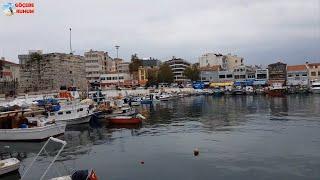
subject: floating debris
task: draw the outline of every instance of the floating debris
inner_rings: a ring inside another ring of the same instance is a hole
[[[199,154],[199,149],[198,148],[194,149],[193,153],[194,151],[194,156],[198,156]]]

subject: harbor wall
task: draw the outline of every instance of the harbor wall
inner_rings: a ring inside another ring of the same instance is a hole
[[[106,95],[106,97],[112,97],[123,96],[127,96],[131,95],[133,96],[146,95],[150,93],[167,92],[169,93],[174,92],[178,92],[193,93],[194,91],[194,89],[192,88],[163,88],[159,89],[155,89],[157,90],[149,89],[139,89],[133,90],[129,89],[125,90],[106,90],[102,91],[102,94]]]

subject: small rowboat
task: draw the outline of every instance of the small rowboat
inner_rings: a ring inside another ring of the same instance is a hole
[[[20,161],[18,159],[14,158],[8,158],[10,159],[1,160],[0,163],[0,175],[1,175],[15,171],[19,169],[20,165]]]
[[[138,124],[142,123],[142,119],[137,117],[127,116],[116,116],[114,117],[110,117],[109,119],[111,124]]]

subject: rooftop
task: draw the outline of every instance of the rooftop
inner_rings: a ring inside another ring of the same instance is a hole
[[[18,66],[20,65],[13,62],[2,59],[0,59],[0,64],[8,64],[16,66]]]
[[[289,65],[291,66],[287,66],[287,71],[303,71],[307,70],[307,69],[306,65]]]

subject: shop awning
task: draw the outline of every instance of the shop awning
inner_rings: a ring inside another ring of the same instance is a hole
[[[233,82],[218,82],[216,83],[210,83],[210,87],[217,87],[232,86],[233,84]]]

